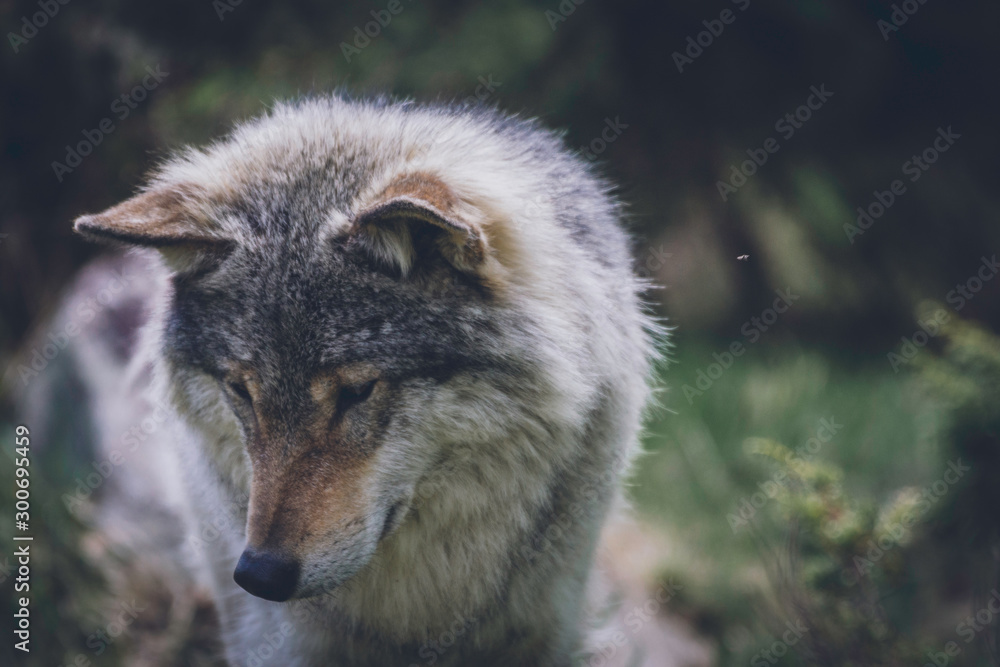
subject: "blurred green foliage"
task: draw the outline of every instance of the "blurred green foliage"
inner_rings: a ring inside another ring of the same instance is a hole
[[[809,629],[802,643],[781,663],[838,666],[923,664],[940,655],[957,664],[995,664],[1000,619],[989,613],[996,625],[968,618],[986,608],[1000,581],[1000,535],[997,530],[997,457],[1000,451],[1000,339],[974,324],[951,316],[937,336],[913,358],[913,370],[894,375],[874,369],[846,370],[802,349],[778,351],[766,362],[731,368],[726,382],[699,399],[695,410],[662,416],[648,437],[650,452],[635,476],[634,494],[643,512],[681,545],[664,562],[664,572],[685,585],[685,595],[675,608],[721,642],[722,664],[764,664],[762,653],[783,633],[786,620],[800,620]],[[941,304],[922,304],[916,318],[925,320]],[[951,641],[962,659],[942,653]]]

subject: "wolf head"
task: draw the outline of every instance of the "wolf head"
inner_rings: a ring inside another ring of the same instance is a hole
[[[165,164],[139,195],[101,214],[78,218],[75,229],[89,238],[157,248],[172,276],[169,300],[162,318],[159,344],[180,413],[195,422],[232,422],[249,485],[245,549],[235,569],[235,580],[250,593],[273,601],[311,596],[347,581],[372,558],[379,543],[410,517],[417,483],[461,448],[474,447],[486,458],[515,461],[539,475],[560,463],[557,432],[579,427],[581,410],[596,393],[574,356],[588,354],[586,323],[571,314],[575,295],[592,277],[573,275],[573,269],[593,264],[594,254],[627,267],[620,231],[611,223],[602,231],[580,224],[555,225],[555,219],[613,219],[614,211],[599,185],[551,133],[492,112],[327,98],[279,107],[205,150],[190,150]],[[506,452],[497,444],[516,440],[514,433],[531,433],[534,445]],[[488,494],[490,468],[485,464],[475,478]],[[633,286],[622,272],[621,293],[633,300]]]

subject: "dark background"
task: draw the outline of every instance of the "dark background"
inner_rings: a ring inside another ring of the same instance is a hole
[[[607,117],[629,126],[599,157],[630,203],[636,236],[653,246],[666,241],[675,260],[659,276],[667,288],[664,300],[682,333],[727,333],[757,310],[772,289],[798,279],[808,301],[788,322],[796,333],[850,350],[878,351],[892,346],[911,320],[910,305],[916,294],[941,297],[997,247],[996,171],[996,49],[990,46],[1000,9],[986,2],[951,7],[929,0],[886,41],[876,23],[893,12],[887,3],[753,2],[745,12],[730,1],[665,7],[646,2],[583,2],[552,30],[544,11],[558,11],[558,2],[424,3],[401,0],[403,11],[348,64],[340,49],[382,4],[243,2],[220,16],[210,0],[165,3],[69,2],[25,44],[0,50],[2,170],[0,208],[2,290],[0,348],[6,355],[50,307],[61,286],[81,263],[98,251],[72,236],[71,220],[82,212],[97,211],[129,195],[158,156],[181,144],[204,142],[279,98],[343,87],[354,92],[385,91],[427,100],[473,96],[480,76],[501,82],[487,101],[567,129],[571,146],[585,146],[598,137]],[[900,175],[901,164],[930,145],[938,127],[952,126],[963,138],[866,233],[851,245],[841,227]],[[807,100],[810,86],[824,84],[835,95],[726,203],[715,184],[768,137],[778,137],[773,124]],[[109,115],[117,129],[59,183],[51,165]],[[737,17],[681,74],[670,57],[728,7]],[[109,109],[115,99],[141,82],[145,66],[159,66],[170,75],[122,122]],[[6,31],[40,9],[33,2],[0,4]],[[998,319],[995,284],[969,308],[986,322]],[[746,265],[732,262],[741,254],[752,255]]]
[[[661,369],[669,390],[650,426],[649,457],[636,478],[634,494],[641,513],[685,548],[664,557],[663,570],[685,580],[687,593],[675,611],[713,645],[719,660],[743,665],[771,636],[754,612],[768,596],[748,580],[767,579],[753,543],[731,533],[724,516],[769,473],[747,459],[745,438],[761,435],[799,447],[829,412],[847,425],[836,446],[818,454],[842,470],[843,487],[874,503],[892,502],[901,487],[920,486],[939,477],[960,438],[948,417],[957,400],[927,399],[911,391],[911,363],[898,374],[887,357],[918,331],[916,309],[930,300],[939,304],[999,249],[997,37],[1000,9],[996,3],[775,1],[662,3],[623,1],[400,2],[402,10],[348,61],[342,48],[389,3],[178,0],[170,2],[69,1],[28,39],[12,46],[10,34],[24,32],[23,18],[42,12],[38,2],[0,0],[0,86],[0,369],[6,369],[7,399],[15,398],[22,385],[14,369],[43,337],[64,286],[84,263],[103,251],[73,236],[71,221],[82,213],[99,211],[129,196],[159,157],[184,144],[202,144],[278,99],[342,88],[357,94],[384,92],[421,99],[466,99],[486,80],[495,88],[484,101],[565,129],[568,145],[591,148],[629,206],[638,270],[661,286],[649,292],[654,309],[674,326],[673,364]],[[906,583],[908,613],[885,620],[893,636],[941,647],[953,629],[951,607],[964,609],[977,587],[961,570],[972,544],[929,534],[949,555],[950,568]],[[999,280],[990,280],[959,312],[986,336],[1000,325]],[[781,147],[725,202],[716,184],[771,136]],[[852,244],[844,228],[897,178],[907,190]],[[701,395],[684,393],[734,340],[747,344],[748,353]],[[52,168],[107,116],[115,129],[61,181]],[[902,172],[903,164],[932,145],[941,127],[961,136],[915,183]],[[786,288],[801,298],[758,338],[750,341],[742,330]],[[808,100],[812,85],[834,93],[789,139],[774,124]],[[679,72],[674,58],[725,9],[736,18]],[[149,66],[169,74],[122,120],[111,105],[141,82]],[[879,25],[904,6],[916,12],[886,37]],[[624,129],[603,150],[597,140],[610,120]],[[981,360],[958,372],[960,378],[990,366]],[[977,470],[990,481],[991,452]],[[876,659],[857,652],[835,664]],[[930,351],[947,356],[935,338]]]

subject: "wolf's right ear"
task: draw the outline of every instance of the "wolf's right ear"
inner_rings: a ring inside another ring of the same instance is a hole
[[[488,280],[496,275],[498,266],[494,258],[480,214],[459,199],[452,189],[435,176],[427,173],[414,173],[395,180],[354,218],[352,229],[374,255],[398,268],[404,277],[422,254],[432,248],[455,268],[462,272]],[[429,239],[430,243],[419,243],[420,238]]]
[[[222,236],[216,225],[200,211],[192,192],[176,187],[154,187],[101,213],[81,216],[74,222],[74,230],[89,239],[95,241],[112,242],[163,249],[170,247],[186,247],[191,249],[220,250],[230,246],[231,242]]]

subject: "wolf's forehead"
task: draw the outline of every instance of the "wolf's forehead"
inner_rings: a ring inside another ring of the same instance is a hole
[[[198,314],[198,329],[218,333],[236,356],[258,363],[280,375],[294,368],[303,377],[320,368],[374,360],[402,371],[408,367],[426,369],[467,366],[474,357],[483,355],[480,339],[497,338],[497,317],[459,297],[439,294],[430,299],[417,288],[401,284],[393,278],[355,264],[332,249],[298,257],[292,250],[282,252],[244,251],[229,265],[208,279],[210,298],[194,298],[207,304]]]
[[[246,232],[251,234],[284,235],[295,233],[317,233],[322,226],[337,226],[344,223],[349,216],[359,195],[367,188],[375,176],[379,159],[371,155],[358,153],[348,156],[333,153],[321,164],[297,164],[285,165],[282,160],[273,166],[232,180],[221,202],[220,214],[229,216]]]
[[[230,316],[235,322],[254,328],[266,323],[268,334],[258,338],[263,346],[275,344],[274,338],[317,349],[334,345],[341,346],[396,334],[399,322],[405,320],[410,312],[426,307],[415,304],[397,289],[392,289],[388,279],[362,269],[338,254],[334,247],[310,247],[309,239],[295,238],[290,240],[268,239],[260,247],[239,249],[237,255],[213,277],[207,278],[212,292],[225,295]]]

